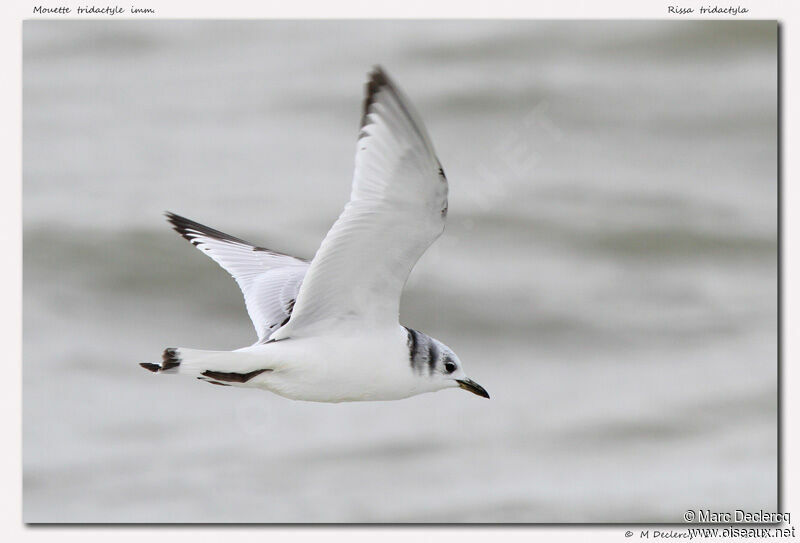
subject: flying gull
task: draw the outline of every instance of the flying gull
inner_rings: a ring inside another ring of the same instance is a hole
[[[456,354],[446,345],[422,332],[399,325],[399,304],[404,284],[418,259],[443,231],[448,209],[448,182],[422,122],[408,100],[382,68],[377,67],[369,74],[355,159],[355,169],[350,199],[310,262],[263,248],[172,213],[165,214],[176,231],[229,272],[242,290],[248,312],[259,338],[253,345],[232,351],[215,351],[167,347],[160,363],[141,363],[144,368],[156,373],[186,375],[217,385],[261,388],[290,399],[323,402],[394,400],[443,389],[459,387],[489,399],[485,389],[467,377]]]

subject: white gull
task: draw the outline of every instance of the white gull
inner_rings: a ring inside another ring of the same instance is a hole
[[[253,245],[248,242],[169,212],[166,216],[179,233],[228,271],[238,283],[259,339],[255,344],[233,351],[207,351],[180,347],[165,349],[160,363],[142,363],[143,368],[161,374],[187,375],[218,385],[260,388],[290,399],[327,402],[401,399],[423,393],[458,387],[488,398],[486,390],[467,377],[456,354],[445,344],[423,333],[399,324],[399,302],[405,282],[418,259],[443,232],[447,211],[448,182],[425,129],[406,97],[379,66],[369,74],[358,142],[350,200],[310,262]]]

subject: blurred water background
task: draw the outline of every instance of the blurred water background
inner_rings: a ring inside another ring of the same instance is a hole
[[[271,21],[26,22],[24,26],[24,518],[25,522],[680,522],[686,508],[777,510],[777,147],[776,24],[772,22]],[[236,285],[217,265],[170,231],[161,214],[168,209],[272,249],[310,258],[349,196],[365,73],[379,62],[416,103],[450,180],[449,226],[412,273],[403,299],[401,321],[443,340],[458,352],[469,373],[493,395],[489,402],[455,389],[395,402],[332,405],[294,402],[263,392],[210,386],[192,380],[154,377],[137,364],[156,360],[167,345],[232,350],[256,339]]]

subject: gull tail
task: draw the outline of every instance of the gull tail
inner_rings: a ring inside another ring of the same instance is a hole
[[[255,360],[253,356],[248,353],[225,351],[212,351],[182,348],[166,348],[162,355],[162,361],[158,363],[140,363],[141,367],[155,373],[186,375],[218,385],[229,386],[234,385],[243,386],[255,377],[265,372],[272,372],[271,368],[263,367],[263,360]]]

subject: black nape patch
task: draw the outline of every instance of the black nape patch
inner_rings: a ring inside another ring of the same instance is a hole
[[[166,348],[162,355],[162,363],[160,368],[162,372],[176,367],[180,365],[180,359],[175,348]]]
[[[407,333],[407,344],[409,351],[409,360],[412,366],[415,366],[415,361],[418,356],[418,333],[414,330],[406,327]]]
[[[140,366],[152,372],[158,372],[161,368],[162,367],[157,364],[153,363],[140,363]]]
[[[260,370],[255,370],[248,373],[238,373],[218,372],[210,370],[204,371],[202,375],[218,381],[237,382],[244,383],[264,372],[273,371],[270,369],[258,369]]]
[[[434,373],[439,354],[439,350],[435,343],[431,341],[428,348],[428,359],[429,371],[431,375]]]
[[[409,353],[409,359],[412,370],[421,375],[427,367],[429,373],[433,374],[436,365],[439,352],[434,340],[425,334],[406,327],[407,333],[407,345]]]

